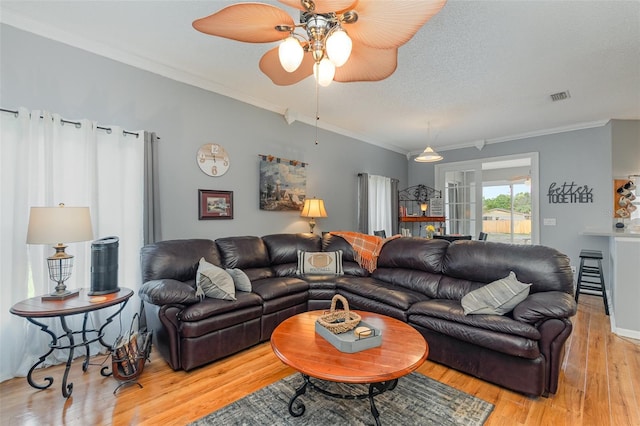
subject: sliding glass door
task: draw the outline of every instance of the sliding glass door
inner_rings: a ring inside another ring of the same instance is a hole
[[[522,244],[537,244],[539,240],[538,215],[538,153],[526,153],[515,155],[436,165],[436,187],[443,190],[447,234],[471,235],[475,240],[481,231],[489,234],[488,241]]]

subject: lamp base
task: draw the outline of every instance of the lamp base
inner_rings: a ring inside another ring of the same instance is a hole
[[[45,295],[41,297],[42,302],[43,301],[57,301],[64,300],[68,298],[77,297],[79,294],[79,290],[74,290],[70,291],[64,291],[63,293],[59,293],[55,292],[48,295]]]

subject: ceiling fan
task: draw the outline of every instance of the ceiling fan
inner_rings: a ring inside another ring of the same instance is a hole
[[[230,5],[211,15],[194,21],[192,26],[200,32],[239,41],[255,43],[281,42],[278,46],[266,52],[260,60],[259,67],[276,85],[293,85],[313,74],[320,85],[327,86],[334,80],[341,82],[378,81],[389,77],[397,68],[397,49],[411,39],[422,25],[442,9],[447,0],[278,0],[283,4],[301,10],[298,24],[282,9],[268,4],[248,2]]]

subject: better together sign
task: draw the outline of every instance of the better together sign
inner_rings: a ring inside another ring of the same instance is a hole
[[[573,182],[569,183],[565,182],[559,186],[556,182],[550,184],[547,195],[550,203],[593,203],[593,193],[592,195],[593,188],[589,188],[587,185],[579,186]]]

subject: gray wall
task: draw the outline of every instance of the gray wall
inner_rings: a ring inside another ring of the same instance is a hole
[[[259,153],[310,163],[307,173],[307,195],[324,199],[329,218],[318,220],[317,230],[356,229],[356,194],[357,174],[361,171],[400,179],[400,188],[407,185],[407,159],[403,155],[343,136],[320,130],[319,144],[315,145],[315,128],[298,122],[288,125],[282,116],[262,109],[145,71],[5,25],[0,25],[0,106],[6,109],[27,108],[55,112],[68,119],[88,118],[102,125],[119,125],[126,129],[155,131],[161,138],[159,151],[162,229],[162,239],[199,237],[210,238],[233,235],[262,235],[281,232],[309,232],[307,222],[294,212],[264,212],[258,208]],[[234,220],[198,220],[197,202],[198,189],[234,190]],[[212,142],[221,143],[230,154],[231,166],[225,176],[214,178],[202,173],[196,163],[196,154],[200,145]]]
[[[631,175],[640,175],[640,120],[612,120],[612,171],[614,179],[624,179]]]
[[[540,222],[544,218],[556,218],[557,226],[540,226],[540,244],[556,248],[570,257],[574,266],[579,266],[579,251],[584,248],[599,249],[608,258],[608,239],[600,237],[590,237],[579,235],[584,228],[600,225],[607,227],[611,226],[612,209],[611,122],[605,126],[487,145],[480,151],[475,147],[440,152],[444,157],[443,163],[454,162],[531,152],[539,152],[540,198]],[[550,204],[546,195],[549,185],[553,182],[562,183],[566,181],[593,188],[594,202],[587,204]],[[409,185],[424,183],[431,186],[434,184],[434,165],[411,161],[409,167]]]

